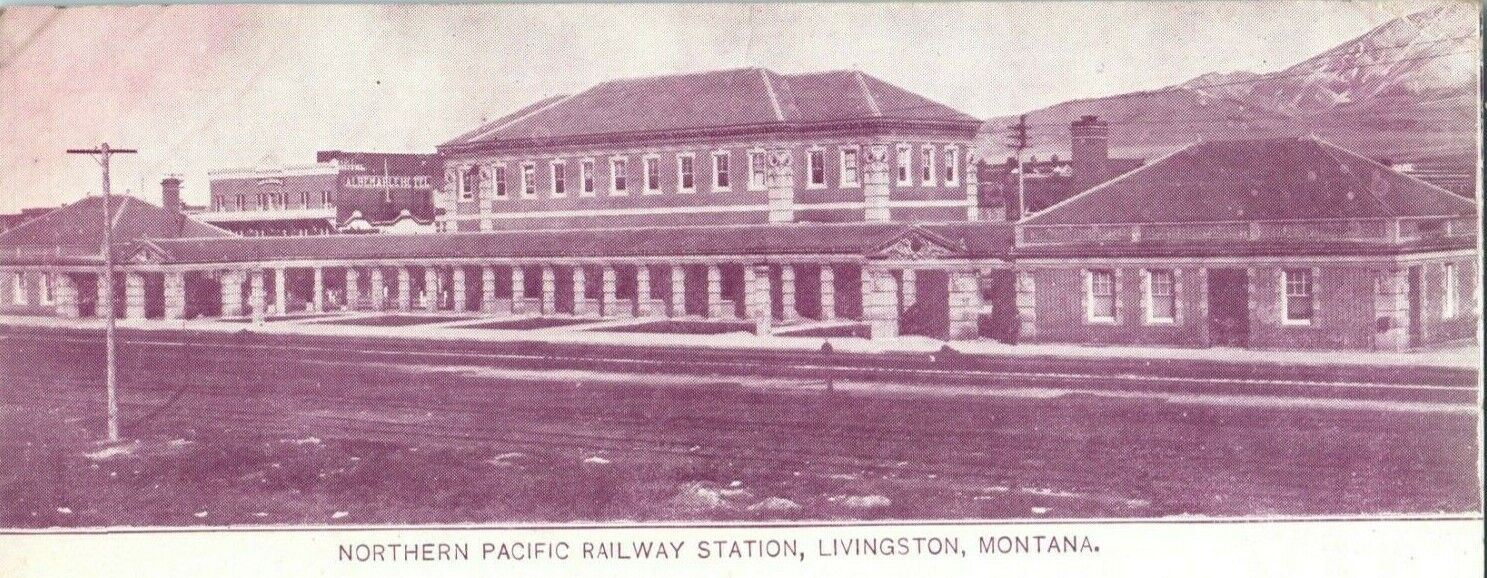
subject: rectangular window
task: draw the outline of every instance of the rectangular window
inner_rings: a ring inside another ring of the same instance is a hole
[[[681,192],[691,192],[695,190],[695,158],[693,154],[689,153],[684,153],[677,156],[678,178],[678,187]]]
[[[24,274],[17,272],[12,275],[11,279],[12,281],[11,286],[12,302],[17,305],[28,305],[28,296],[25,289]]]
[[[906,185],[911,184],[912,165],[912,152],[910,146],[906,144],[902,144],[897,146],[896,157],[896,180],[898,185]]]
[[[590,159],[584,159],[581,164],[581,194],[584,196],[593,196],[595,192],[594,173],[594,161]]]
[[[858,161],[859,149],[856,147],[843,147],[841,150],[841,162],[839,179],[841,186],[855,186],[859,184],[859,174]]]
[[[1283,320],[1285,324],[1307,325],[1312,322],[1314,310],[1313,297],[1313,274],[1311,269],[1286,269],[1283,274]]]
[[[320,207],[325,208],[332,206],[332,195],[331,191],[321,191],[320,203]]]
[[[528,198],[535,197],[536,193],[535,184],[535,163],[523,163],[522,168],[521,182],[522,196]]]
[[[1087,320],[1093,322],[1115,322],[1116,287],[1114,272],[1110,270],[1089,270],[1086,275],[1087,311]]]
[[[655,156],[648,156],[643,159],[643,163],[645,192],[649,194],[655,194],[660,192],[660,181],[659,158]]]
[[[245,196],[239,194],[236,198],[236,208],[239,212],[245,210],[246,206],[246,201]]]
[[[611,175],[611,194],[620,195],[626,194],[627,190],[627,161],[623,158],[612,158],[610,163]]]
[[[958,184],[959,176],[959,149],[953,145],[945,148],[944,153],[944,181],[947,186],[954,186]]]
[[[1444,263],[1443,268],[1443,281],[1442,318],[1449,319],[1456,317],[1460,311],[1459,305],[1460,291],[1458,270],[1455,263]]]
[[[47,273],[40,273],[38,280],[39,302],[43,305],[49,305],[53,304],[53,294],[51,282],[51,274]]]
[[[825,183],[824,151],[817,149],[807,151],[808,174],[809,178],[807,185],[813,187],[822,187]]]
[[[1147,322],[1170,323],[1175,321],[1176,303],[1176,288],[1175,275],[1172,270],[1158,269],[1147,271]]]
[[[729,169],[729,153],[725,152],[714,152],[712,156],[713,162],[713,187],[714,191],[731,189]]]
[[[933,147],[926,145],[921,148],[921,156],[920,179],[922,184],[926,186],[930,186],[934,184],[934,158],[935,156]]]
[[[493,171],[494,189],[494,195],[498,198],[505,198],[508,194],[508,190],[506,168],[503,164],[496,164]]]
[[[480,170],[478,166],[473,166],[463,169],[460,182],[460,200],[465,201],[474,200],[477,191],[479,187],[480,174]]]
[[[766,178],[767,174],[766,159],[764,151],[751,151],[748,156],[750,169],[748,188],[752,191],[764,190],[767,185]]]
[[[300,194],[300,201],[301,207],[307,208],[311,206],[310,203],[310,191],[302,191]]]
[[[551,165],[551,189],[553,197],[562,197],[566,195],[566,165],[561,161],[553,161]]]

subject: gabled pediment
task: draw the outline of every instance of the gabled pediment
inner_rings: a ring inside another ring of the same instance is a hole
[[[957,242],[922,228],[915,226],[908,228],[886,242],[881,244],[868,255],[872,257],[907,260],[923,260],[963,257],[967,250],[963,241]]]

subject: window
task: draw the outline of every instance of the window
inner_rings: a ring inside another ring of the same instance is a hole
[[[476,193],[480,187],[480,166],[471,166],[464,169],[462,175],[460,191],[460,200],[465,201],[474,200]]]
[[[725,152],[715,152],[712,154],[713,164],[713,190],[726,190],[731,188],[729,169],[729,153]]]
[[[53,294],[51,282],[51,274],[47,273],[40,273],[38,280],[39,303],[43,305],[49,305],[53,304]]]
[[[627,163],[626,159],[620,158],[612,158],[610,163],[611,173],[611,193],[617,195],[622,195],[626,194],[627,188]]]
[[[522,196],[526,198],[535,197],[536,193],[535,184],[535,163],[522,163],[521,186]]]
[[[591,159],[586,159],[581,162],[581,194],[584,196],[591,196],[595,193],[594,174],[594,161]]]
[[[1110,270],[1091,270],[1086,273],[1087,313],[1087,320],[1093,322],[1115,322],[1116,287],[1114,272]]]
[[[25,289],[24,274],[18,272],[11,275],[11,288],[12,302],[17,305],[26,305],[28,302],[28,296]]]
[[[947,186],[953,186],[958,184],[959,176],[959,149],[953,145],[945,148],[944,153],[944,181]]]
[[[896,180],[898,185],[906,185],[911,184],[911,172],[912,154],[910,146],[906,144],[902,144],[897,146],[896,157]]]
[[[695,159],[693,154],[689,153],[684,153],[677,156],[678,168],[678,187],[681,192],[691,192],[695,190]]]
[[[493,169],[494,191],[494,196],[498,198],[505,198],[508,194],[508,189],[506,167],[502,164],[496,164]]]
[[[921,150],[921,156],[920,179],[923,185],[929,186],[934,184],[934,158],[935,156],[933,147],[926,145]]]
[[[553,161],[551,164],[551,189],[553,197],[561,197],[566,196],[566,164],[562,161]]]
[[[843,147],[840,153],[841,157],[840,172],[839,178],[841,186],[855,186],[859,184],[859,176],[858,161],[859,149],[856,147]]]
[[[306,191],[302,191],[300,194],[300,202],[301,206],[306,208],[310,207],[310,192]]]
[[[1314,314],[1313,293],[1313,272],[1309,269],[1286,269],[1283,274],[1283,296],[1282,303],[1284,324],[1307,325],[1311,323]]]
[[[807,170],[809,178],[807,185],[810,187],[822,187],[825,183],[824,151],[817,149],[812,149],[807,152]]]
[[[238,195],[236,198],[236,208],[239,212],[245,210],[246,204],[246,198],[242,195]]]
[[[1460,284],[1458,270],[1455,263],[1444,263],[1443,268],[1443,284],[1442,317],[1448,319],[1456,317],[1459,313]]]
[[[332,206],[332,195],[331,191],[326,190],[321,192],[320,199],[320,207],[324,208]]]
[[[1146,272],[1146,281],[1147,321],[1155,323],[1170,323],[1175,322],[1176,303],[1176,283],[1174,271],[1165,269],[1155,269]]]
[[[655,194],[660,192],[659,169],[659,158],[655,156],[646,156],[643,161],[645,192],[649,194]]]
[[[750,172],[748,186],[749,190],[753,191],[764,190],[767,184],[766,178],[767,174],[766,158],[764,151],[751,151],[748,155]]]

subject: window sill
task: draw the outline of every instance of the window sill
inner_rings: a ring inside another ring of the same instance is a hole
[[[644,191],[643,195],[660,195],[664,193],[661,190],[657,189],[658,190],[648,190]]]
[[[1090,318],[1085,318],[1085,323],[1089,325],[1105,325],[1112,326],[1116,325],[1116,320],[1113,318]]]
[[[1173,326],[1177,325],[1175,318],[1171,319],[1145,319],[1143,324],[1151,326]]]
[[[1293,327],[1304,328],[1313,326],[1312,320],[1296,320],[1282,319],[1281,325],[1285,327]]]

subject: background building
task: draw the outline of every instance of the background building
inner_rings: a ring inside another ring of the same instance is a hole
[[[372,153],[321,151],[314,164],[282,165],[268,158],[257,167],[210,172],[211,202],[207,210],[193,215],[198,219],[246,236],[322,235],[343,232],[377,232],[391,229],[403,232],[431,231],[433,222],[432,191],[441,167],[435,155]]]

